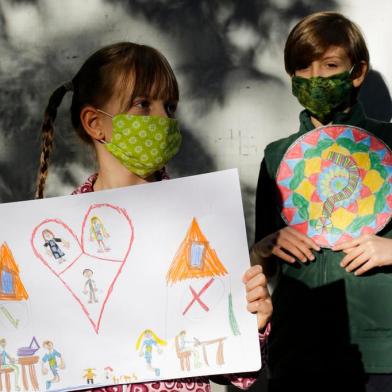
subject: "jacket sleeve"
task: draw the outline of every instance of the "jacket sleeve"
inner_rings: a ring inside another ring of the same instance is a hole
[[[255,214],[255,243],[272,233],[284,227],[285,225],[279,213],[279,206],[281,203],[275,180],[269,175],[267,168],[265,157],[261,163],[256,193]]]

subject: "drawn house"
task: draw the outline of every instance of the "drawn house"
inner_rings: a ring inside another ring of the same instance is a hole
[[[211,346],[210,353],[216,360],[212,361],[219,365],[224,364],[223,349],[223,343],[227,336],[240,334],[234,312],[230,287],[230,280],[228,271],[201,230],[197,220],[193,218],[190,226],[174,257],[166,275],[166,281],[168,288],[168,304],[171,316],[167,322],[169,336],[176,336],[175,340],[176,354],[180,361],[179,365],[182,371],[189,371],[192,366],[189,362],[196,362],[199,355],[203,360],[204,366],[210,366],[208,356],[207,347]],[[222,316],[227,318],[227,330],[218,332],[218,336],[205,334],[205,329],[198,330],[197,321],[202,319],[213,326]],[[182,347],[178,341],[181,334],[185,335],[186,328],[189,338],[183,339],[187,346]],[[176,330],[179,326],[183,327],[184,331]]]
[[[12,253],[10,249],[6,243],[3,243],[0,248],[0,300],[15,301],[20,301],[28,299],[28,294],[21,281],[19,274],[19,269],[16,263]]]
[[[166,277],[167,279],[167,283],[171,285],[177,282],[184,280],[198,278],[202,278],[227,275],[228,273],[226,269],[219,259],[214,249],[211,248],[208,241],[202,232],[195,218],[194,217],[185,238],[179,248],[177,253],[174,258]]]

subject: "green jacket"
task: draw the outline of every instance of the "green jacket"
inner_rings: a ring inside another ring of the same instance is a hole
[[[344,254],[325,249],[315,253],[316,261],[305,264],[299,263],[292,265],[277,259],[268,261],[271,268],[280,265],[278,283],[273,294],[274,313],[272,320],[272,330],[269,340],[269,362],[272,378],[279,378],[303,371],[311,372],[315,374],[342,371],[358,373],[392,373],[392,269],[388,267],[375,269],[363,276],[357,276],[344,270],[339,264]],[[314,128],[307,110],[300,113],[300,128],[298,132],[286,138],[273,142],[266,147],[264,160],[261,165],[256,197],[256,241],[285,226],[279,211],[279,202],[275,179],[278,167],[287,149],[298,137]],[[349,113],[338,113],[332,123],[358,126],[374,134],[392,148],[392,124],[377,121],[366,117],[360,104],[355,104]],[[392,224],[390,223],[377,235],[392,238]]]

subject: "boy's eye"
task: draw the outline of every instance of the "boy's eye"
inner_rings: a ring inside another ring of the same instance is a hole
[[[338,65],[335,63],[328,63],[325,65],[329,68],[337,68]]]
[[[308,67],[310,66],[300,66],[295,70],[297,71],[301,71],[299,72],[305,71],[310,68]]]

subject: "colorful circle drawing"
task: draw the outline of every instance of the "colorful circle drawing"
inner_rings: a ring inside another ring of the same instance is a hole
[[[287,150],[278,169],[276,179],[282,202],[281,214],[286,223],[313,239],[320,246],[328,248],[366,233],[377,233],[388,223],[392,214],[392,152],[380,139],[360,128],[346,125],[330,125],[315,129],[301,136]]]

